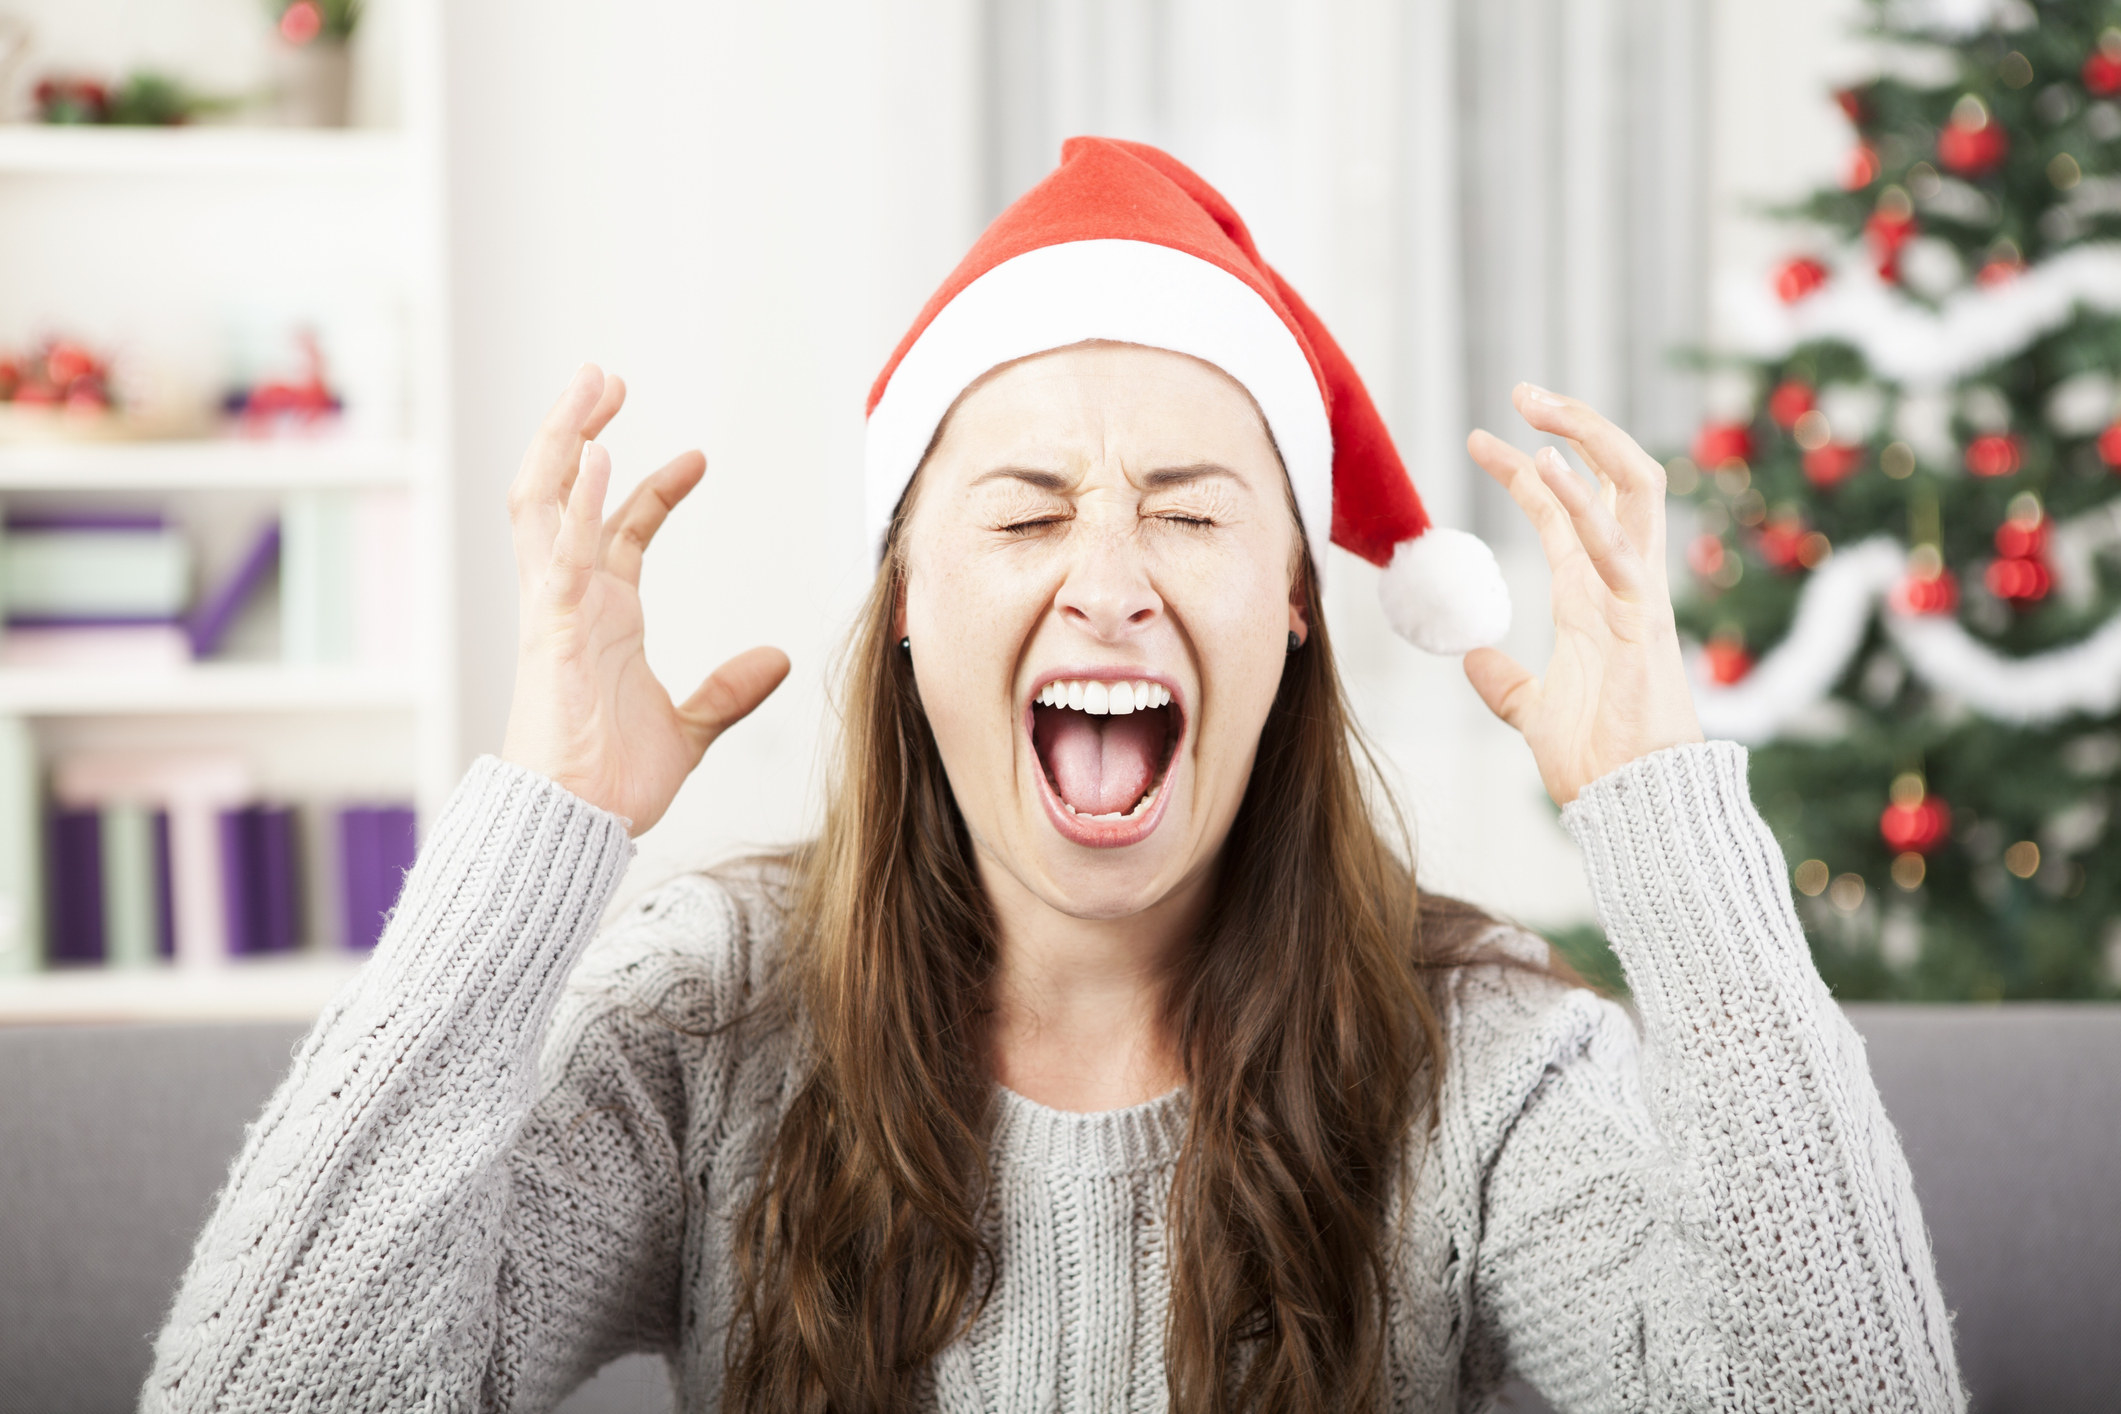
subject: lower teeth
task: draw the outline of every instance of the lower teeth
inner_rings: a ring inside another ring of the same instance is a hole
[[[1157,790],[1151,789],[1130,811],[1123,813],[1117,811],[1099,814],[1082,814],[1071,804],[1063,803],[1065,808],[1070,815],[1085,820],[1099,822],[1116,822],[1140,817],[1156,799]]]

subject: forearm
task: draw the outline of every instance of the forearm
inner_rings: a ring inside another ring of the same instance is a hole
[[[325,1012],[248,1138],[204,1232],[157,1347],[144,1407],[169,1410],[411,1407],[428,1400],[465,1406],[483,1382],[497,1324],[497,1286],[511,1208],[506,1156],[536,1097],[537,1049],[570,968],[590,938],[630,855],[623,824],[522,770],[481,760],[438,821],[375,956]]]
[[[1584,853],[1601,916],[1641,1011],[1650,1113],[1675,1168],[1668,1220],[1716,1275],[1719,1312],[1736,1327],[1722,1333],[1752,1403],[1935,1410],[1962,1403],[1945,1309],[1904,1159],[1871,1080],[1860,1040],[1835,1006],[1815,970],[1789,895],[1781,852],[1749,801],[1743,750],[1724,742],[1646,756],[1594,783],[1563,817]]]

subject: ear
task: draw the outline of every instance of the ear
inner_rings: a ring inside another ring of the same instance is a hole
[[[1292,580],[1289,597],[1289,631],[1295,635],[1299,645],[1307,640],[1309,635],[1308,614],[1309,588],[1309,573],[1307,567],[1300,564]]]

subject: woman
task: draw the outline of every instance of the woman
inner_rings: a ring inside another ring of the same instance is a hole
[[[375,959],[322,1017],[239,1158],[158,1345],[149,1409],[542,1409],[621,1352],[661,1351],[687,1410],[1477,1409],[1514,1369],[1562,1408],[1939,1409],[1963,1404],[1924,1229],[1859,1045],[1812,970],[1773,840],[1748,803],[1741,750],[1699,740],[1667,599],[1661,469],[1581,403],[1520,387],[1517,408],[1598,470],[1601,499],[1550,449],[1531,459],[1481,432],[1468,445],[1535,524],[1554,570],[1557,651],[1543,680],[1487,648],[1465,658],[1474,688],[1523,735],[1584,854],[1602,919],[1630,974],[1642,1021],[1552,975],[1542,943],[1417,890],[1368,808],[1315,595],[1325,533],[1381,563],[1400,626],[1442,649],[1498,631],[1497,582],[1474,543],[1429,528],[1354,371],[1211,189],[1153,148],[1078,139],[1056,173],[997,222],[923,314],[872,396],[867,474],[879,574],[852,650],[840,763],[822,835],[785,858],[671,884],[590,941],[630,852],[710,744],[778,685],[787,660],[755,648],[674,705],[645,667],[636,581],[647,542],[704,471],[693,453],[651,475],[607,522],[601,433],[624,399],[618,381],[583,369],[539,431],[511,495],[523,599],[518,683],[503,759],[480,761],[436,824]]]

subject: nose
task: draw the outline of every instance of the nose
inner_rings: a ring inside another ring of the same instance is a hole
[[[1162,611],[1161,599],[1150,582],[1136,538],[1113,529],[1087,537],[1056,597],[1056,609],[1065,622],[1103,642],[1117,643],[1153,621]]]

